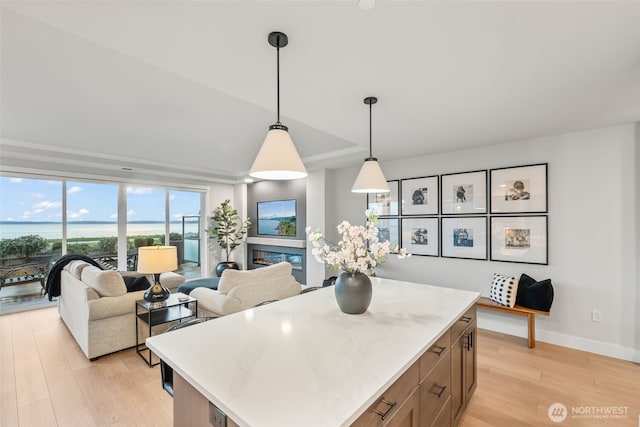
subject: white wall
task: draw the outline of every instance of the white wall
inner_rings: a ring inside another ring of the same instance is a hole
[[[638,185],[640,173],[637,127],[631,124],[531,140],[390,162],[380,163],[388,180],[548,162],[549,206],[549,266],[413,256],[404,260],[391,259],[376,271],[379,276],[472,290],[488,295],[493,272],[518,275],[524,272],[539,280],[551,277],[555,290],[555,298],[550,318],[537,317],[537,336],[539,340],[637,361],[640,342],[638,275],[640,232],[639,228],[640,202]],[[327,224],[336,223],[344,219],[361,224],[367,197],[349,192],[359,168],[333,170],[334,185],[327,190]],[[522,318],[484,311],[479,314],[480,327],[526,337],[526,323]],[[591,322],[592,309],[602,310],[602,322]]]
[[[318,230],[325,234],[326,230],[326,213],[324,208],[326,205],[327,171],[321,170],[309,172],[306,184],[306,223],[313,231]],[[324,264],[317,262],[312,253],[313,247],[307,240],[306,257],[306,284],[310,286],[322,286],[322,281],[325,277],[325,269]]]

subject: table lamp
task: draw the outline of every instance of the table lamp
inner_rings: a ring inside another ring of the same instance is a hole
[[[177,248],[174,246],[148,246],[138,248],[138,263],[137,272],[145,274],[154,274],[154,281],[144,295],[144,299],[149,302],[152,308],[158,308],[164,306],[170,295],[170,291],[160,284],[160,274],[164,272],[172,271],[177,269]]]

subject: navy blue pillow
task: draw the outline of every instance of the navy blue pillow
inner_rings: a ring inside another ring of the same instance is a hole
[[[149,282],[145,276],[124,276],[123,279],[127,288],[127,292],[133,292],[147,289],[151,286]]]
[[[541,281],[537,281],[526,274],[522,274],[519,281],[516,300],[516,304],[532,309],[544,311],[550,311],[554,296],[554,290],[550,279],[546,279]]]

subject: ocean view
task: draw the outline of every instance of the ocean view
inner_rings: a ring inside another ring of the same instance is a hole
[[[62,223],[40,222],[12,222],[4,221],[0,223],[0,239],[15,238],[26,235],[38,235],[46,239],[60,239],[62,236]],[[86,237],[94,237],[99,238],[104,237],[117,236],[117,223],[109,222],[69,222],[67,225],[67,239]],[[164,222],[136,222],[127,224],[127,235],[131,236],[144,235],[155,235],[164,233]],[[170,222],[170,232],[182,234],[182,222]],[[194,231],[195,224],[192,224],[187,231]]]

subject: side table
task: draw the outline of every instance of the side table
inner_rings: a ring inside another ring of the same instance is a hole
[[[151,303],[145,300],[136,300],[136,351],[141,358],[151,367],[161,363],[159,362],[152,363],[152,354],[151,350],[147,348],[145,342],[140,342],[140,321],[148,326],[148,333],[147,337],[152,337],[152,327],[175,321],[182,321],[192,317],[197,318],[198,308],[198,304],[196,299],[181,293],[176,293],[170,295],[163,306],[155,308]],[[144,352],[148,351],[148,359]]]

